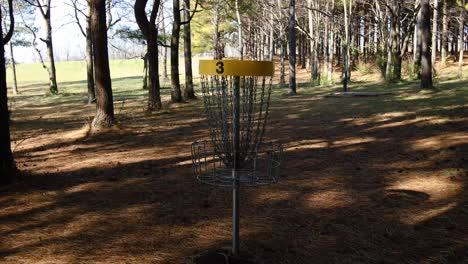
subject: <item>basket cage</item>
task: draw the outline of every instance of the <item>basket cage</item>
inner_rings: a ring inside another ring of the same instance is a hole
[[[269,112],[269,105],[272,89],[271,76],[213,76],[201,75],[201,84],[205,110],[209,127],[211,140],[194,142],[192,146],[192,159],[194,175],[203,183],[224,186],[232,186],[234,182],[233,171],[235,167],[239,183],[250,186],[271,184],[278,181],[279,169],[281,163],[282,145],[274,143],[262,143]],[[234,116],[238,116],[238,140],[239,144],[235,154],[234,137]],[[238,107],[235,106],[235,94],[236,84],[238,88]]]
[[[239,157],[245,157],[237,169],[237,178],[240,184],[248,186],[256,186],[273,184],[277,182],[279,178],[281,160],[283,149],[280,143],[266,142],[258,145],[255,151],[251,153],[240,153]],[[200,182],[212,185],[231,187],[234,183],[234,179],[232,174],[233,168],[232,163],[226,163],[224,158],[228,153],[219,153],[214,146],[217,144],[208,140],[206,141],[197,141],[192,144],[192,163],[193,173]]]

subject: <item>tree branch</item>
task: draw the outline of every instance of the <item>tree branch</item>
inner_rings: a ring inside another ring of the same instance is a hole
[[[195,5],[195,7],[189,19],[186,21],[181,22],[180,25],[184,25],[190,23],[194,16],[197,11],[198,13],[197,9],[199,4],[199,2],[200,1],[196,0]]]
[[[78,0],[72,0],[72,6],[74,9],[74,15],[76,22],[77,26],[78,24],[79,29],[84,37],[87,37],[87,35],[80,22],[79,15],[78,17],[78,12],[79,12],[84,15],[86,20],[90,18],[85,15],[81,10],[79,10],[76,4],[76,1]]]
[[[332,16],[331,14],[321,10],[315,8],[304,6],[306,9],[313,11],[318,12],[324,15],[329,17]]]
[[[148,20],[145,9],[148,0],[136,0],[134,6],[134,12],[136,21],[140,29],[145,37],[147,37],[148,36],[150,23]]]
[[[296,29],[297,29],[307,36],[309,39],[313,40],[313,37],[303,28],[302,27],[298,22],[296,19]]]
[[[8,0],[9,11],[10,23],[8,31],[6,35],[2,39],[2,44],[4,45],[8,43],[11,39],[14,31],[14,22],[13,5],[12,0]]]

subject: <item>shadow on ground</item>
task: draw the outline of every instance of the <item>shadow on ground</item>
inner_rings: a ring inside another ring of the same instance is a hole
[[[466,86],[462,83],[438,93],[422,93],[405,90],[395,95],[373,98],[325,98],[325,88],[303,88],[297,97],[282,96],[282,91],[275,91],[272,103],[270,138],[285,144],[284,163],[280,184],[256,189],[246,188],[242,190],[241,203],[242,248],[257,263],[458,263],[468,260],[468,200],[467,191],[468,151]],[[80,122],[69,113],[28,125],[20,112],[13,123],[16,142],[21,142],[22,137],[30,137],[15,150],[15,157],[24,174],[15,184],[0,188],[0,261],[7,263],[30,262],[79,263],[88,262],[183,263],[189,256],[230,246],[230,190],[199,184],[192,176],[189,143],[208,136],[200,101],[173,106],[161,113],[149,115],[139,110],[144,100],[127,104],[120,117],[122,128],[95,135],[83,133]],[[72,109],[78,103],[68,102],[62,106]],[[42,104],[37,110],[38,115],[49,108]]]

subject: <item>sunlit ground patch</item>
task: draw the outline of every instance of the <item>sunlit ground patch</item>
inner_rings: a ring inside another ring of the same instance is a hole
[[[419,151],[428,150],[439,150],[439,149],[468,143],[468,131],[466,132],[448,133],[434,136],[413,141],[412,149]]]
[[[315,193],[310,194],[305,197],[304,205],[308,208],[317,208],[315,209],[325,208],[329,209],[346,207],[351,205],[355,202],[351,194],[345,190],[324,190],[322,191],[318,191]]]
[[[390,189],[411,190],[425,193],[429,195],[431,201],[435,201],[449,199],[453,197],[459,193],[463,190],[463,186],[461,183],[455,182],[451,180],[447,177],[443,177],[437,174],[433,176],[426,175],[419,177],[411,177],[407,179],[402,179],[387,188]]]

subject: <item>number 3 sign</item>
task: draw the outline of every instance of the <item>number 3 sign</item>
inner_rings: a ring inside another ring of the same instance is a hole
[[[208,75],[231,76],[274,76],[274,63],[270,61],[261,61],[219,60],[201,60],[199,66],[199,73],[202,75]]]

